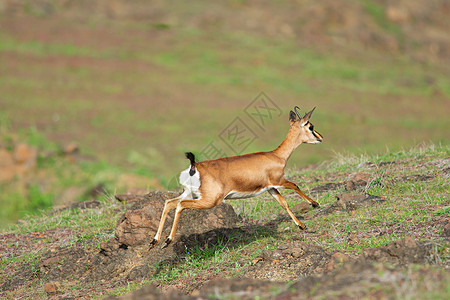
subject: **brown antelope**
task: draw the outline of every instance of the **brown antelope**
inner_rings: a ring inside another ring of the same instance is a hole
[[[168,212],[176,208],[175,215],[171,231],[162,248],[167,247],[174,239],[178,222],[182,211],[187,208],[207,209],[220,205],[223,199],[238,199],[254,197],[266,191],[279,202],[296,224],[302,229],[306,229],[305,225],[297,219],[288,206],[287,202],[278,191],[279,188],[291,189],[298,193],[302,198],[310,202],[313,207],[319,207],[318,203],[310,198],[301,191],[296,184],[285,179],[284,172],[286,164],[293,151],[302,143],[317,144],[322,142],[323,138],[309,121],[314,109],[307,113],[301,119],[296,106],[289,116],[290,126],[289,132],[284,140],[275,150],[267,152],[260,152],[199,162],[195,162],[195,156],[191,153],[186,153],[186,157],[190,160],[191,164],[189,168],[180,173],[180,182],[184,188],[183,193],[177,197],[166,201],[158,229],[151,244],[152,247],[159,242],[163,228]]]

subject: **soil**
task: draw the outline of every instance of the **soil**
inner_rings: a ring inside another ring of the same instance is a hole
[[[165,200],[174,197],[178,193],[157,191],[144,195],[133,194],[115,195],[116,200],[127,206],[127,210],[117,222],[115,238],[97,245],[92,241],[77,242],[73,245],[61,247],[60,243],[77,233],[63,228],[36,233],[0,235],[0,253],[5,257],[43,247],[49,248],[44,254],[17,265],[15,270],[4,269],[12,276],[0,285],[0,292],[11,291],[32,280],[38,279],[46,283],[43,288],[49,296],[56,299],[65,297],[59,290],[60,282],[79,282],[87,288],[76,293],[77,298],[88,298],[100,291],[104,291],[157,276],[161,267],[180,263],[185,255],[199,248],[227,246],[232,248],[252,241],[256,232],[264,228],[269,236],[278,237],[278,226],[285,218],[276,219],[261,225],[243,224],[230,205],[224,203],[217,207],[207,210],[188,210],[183,213],[175,240],[168,248],[151,247],[150,242],[156,230]],[[222,297],[233,299],[252,299],[256,297],[276,299],[306,299],[331,295],[341,295],[345,298],[382,297],[380,287],[400,293],[399,287],[403,287],[410,276],[439,284],[448,279],[449,261],[441,261],[434,240],[418,241],[408,236],[384,246],[365,248],[360,252],[330,251],[295,236],[281,244],[275,250],[263,250],[261,255],[250,261],[241,260],[242,273],[234,276],[200,275],[194,280],[179,283],[176,287],[160,282],[158,286],[151,284],[121,297],[121,299],[206,299]],[[382,205],[385,199],[363,193],[364,184],[360,184],[360,189],[337,195],[335,202],[315,210],[312,219],[342,211],[350,212],[362,206]],[[444,228],[442,239],[450,242],[450,217],[443,214],[435,217],[433,226]],[[367,178],[366,184],[370,183],[369,177],[356,174],[346,181],[322,184],[316,191],[324,192],[343,187],[356,178]],[[100,203],[89,201],[76,206],[80,209],[99,209]],[[399,177],[394,180],[428,180],[429,175]],[[173,217],[173,211],[168,218],[162,236],[168,235]],[[328,234],[324,232],[307,232],[310,237]],[[358,243],[358,237],[349,236],[348,243]],[[389,230],[373,234],[390,234]],[[180,286],[187,286],[180,291]],[[113,296],[107,299],[118,299]],[[360,288],[369,286],[374,288]]]

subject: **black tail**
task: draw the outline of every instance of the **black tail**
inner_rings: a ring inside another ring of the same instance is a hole
[[[196,171],[195,166],[195,155],[191,152],[187,152],[185,153],[186,159],[187,157],[190,161],[191,165],[189,173],[190,176],[192,176],[194,175]]]

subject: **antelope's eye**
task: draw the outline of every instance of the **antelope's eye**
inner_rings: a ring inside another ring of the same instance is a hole
[[[314,126],[312,125],[310,125],[309,130],[312,131],[314,130]]]

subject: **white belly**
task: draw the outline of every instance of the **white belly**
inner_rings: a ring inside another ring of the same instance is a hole
[[[246,192],[232,191],[228,193],[225,197],[225,199],[238,199],[249,198],[257,196],[264,192],[265,192],[272,188],[281,188],[279,187],[273,186],[269,186],[257,191],[251,192]]]

